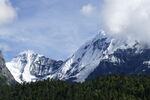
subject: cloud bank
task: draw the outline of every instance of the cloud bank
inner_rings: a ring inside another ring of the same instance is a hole
[[[145,42],[149,42],[150,32],[150,0],[104,0],[104,2],[102,6],[101,12],[101,16],[102,26],[108,33],[118,34],[122,34],[128,36],[132,37],[130,38],[135,38]]]
[[[0,24],[6,24],[10,22],[15,18],[17,14],[15,8],[13,8],[8,0],[0,0]]]

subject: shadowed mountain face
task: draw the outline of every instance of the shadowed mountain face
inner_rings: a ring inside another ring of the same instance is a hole
[[[125,50],[119,49],[113,53],[114,54],[109,55],[109,58],[115,57],[116,59],[116,61],[114,62],[111,61],[111,59],[105,59],[101,61],[95,70],[91,73],[90,74],[87,79],[88,80],[92,78],[93,78],[97,77],[101,75],[116,74],[116,73],[121,74],[127,75],[138,74],[150,74],[150,49],[144,49],[139,52],[136,52],[136,47],[135,49],[131,49],[132,48],[128,49],[123,49]]]
[[[32,51],[26,51],[22,53],[21,53],[10,62],[6,63],[7,67],[13,75],[16,80],[21,83],[22,82],[28,82],[35,81],[41,79],[52,78],[54,79],[65,80],[73,82],[83,82],[90,79],[97,77],[101,75],[106,75],[111,74],[120,73],[128,75],[135,74],[140,74],[144,73],[146,74],[150,74],[150,48],[149,48],[143,44],[142,44],[136,40],[121,39],[117,37],[113,36],[111,36],[103,31],[101,31],[97,36],[83,45],[70,57],[65,61],[61,61],[53,60],[42,55],[37,54]]]
[[[16,81],[15,80],[10,72],[7,68],[5,64],[5,61],[2,55],[1,50],[0,52],[0,84],[5,84],[3,83],[10,84],[15,84]]]

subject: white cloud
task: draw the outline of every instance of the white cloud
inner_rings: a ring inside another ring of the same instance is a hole
[[[5,24],[10,22],[15,18],[17,14],[15,9],[13,8],[8,0],[0,0],[0,24]]]
[[[95,8],[93,5],[89,4],[85,5],[82,7],[81,12],[85,15],[91,15],[93,12]]]
[[[0,50],[1,50],[6,52],[11,50],[11,49],[7,44],[1,43],[0,44]]]
[[[103,23],[102,24],[103,28],[109,32],[109,33],[122,34],[129,36],[133,38],[136,38],[143,41],[143,40],[145,41],[146,39],[146,42],[149,41],[150,33],[150,0],[104,0],[103,8],[101,12],[102,19]]]

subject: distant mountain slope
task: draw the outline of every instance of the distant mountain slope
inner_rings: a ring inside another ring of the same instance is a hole
[[[115,73],[122,73],[127,75],[134,74],[138,74],[143,73],[150,74],[150,49],[136,40],[129,40],[124,38],[120,38],[106,34],[103,30],[100,33],[96,35],[96,37],[86,43],[82,46],[69,58],[65,61],[64,62],[60,61],[52,60],[41,55],[35,53],[31,51],[28,51],[21,53],[15,58],[10,62],[7,63],[7,66],[10,71],[18,82],[22,82],[24,81],[28,82],[41,79],[50,78],[51,78],[70,81],[83,82],[101,75],[105,75]]]
[[[4,58],[3,57],[1,51],[0,52],[0,85],[5,84],[5,83],[8,84],[14,84],[15,82],[15,80],[10,72],[7,68],[5,64]]]

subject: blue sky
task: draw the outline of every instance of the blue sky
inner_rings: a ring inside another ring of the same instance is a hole
[[[6,1],[8,0],[2,0],[8,2],[7,6],[9,6],[13,9],[15,16],[14,15],[10,15],[10,10],[8,13],[6,16],[11,16],[4,20],[6,20],[6,21],[10,20],[10,22],[4,23],[3,21],[3,24],[0,16],[0,48],[4,53],[6,60],[8,61],[18,54],[18,53],[23,51],[26,50],[32,50],[38,53],[46,55],[48,57],[55,59],[61,59],[65,60],[66,58],[70,56],[83,44],[88,40],[95,36],[100,28],[99,16],[99,12],[101,1],[102,0],[12,0]],[[9,10],[10,9],[3,9],[5,10]]]

